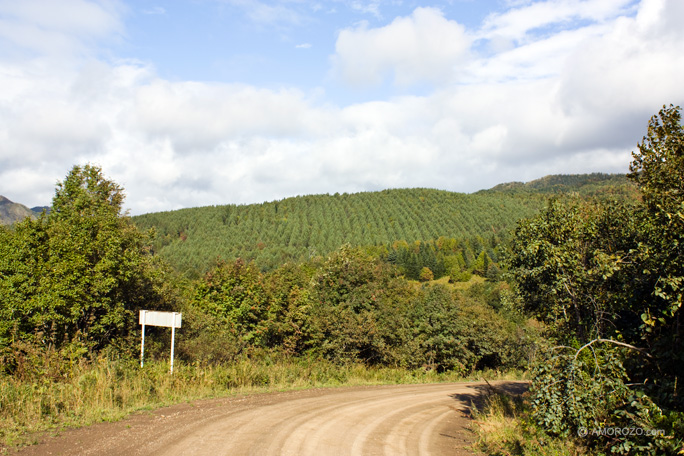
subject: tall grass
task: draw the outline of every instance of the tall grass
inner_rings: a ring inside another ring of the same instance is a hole
[[[36,433],[86,425],[97,422],[118,420],[135,411],[203,398],[211,398],[243,393],[316,387],[409,383],[425,383],[464,380],[456,374],[383,367],[375,368],[357,364],[339,365],[327,361],[280,357],[273,360],[267,356],[256,359],[241,359],[226,365],[206,365],[177,363],[174,367],[174,375],[170,375],[168,362],[150,361],[141,369],[136,360],[111,360],[102,358],[88,363],[75,363],[58,378],[48,375],[35,375],[27,378],[5,375],[0,377],[0,447],[8,448],[30,442]],[[495,378],[498,373],[487,373],[487,378]]]
[[[487,397],[482,410],[474,410],[474,430],[478,436],[477,447],[487,455],[502,456],[580,456],[585,454],[582,449],[571,443],[547,436],[530,421],[530,411],[531,405],[525,396],[511,396],[500,392]]]

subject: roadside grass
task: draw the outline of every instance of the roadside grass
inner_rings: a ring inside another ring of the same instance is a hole
[[[328,361],[265,356],[257,359],[241,359],[226,365],[205,365],[177,362],[174,367],[174,374],[170,376],[168,362],[150,361],[141,369],[137,360],[113,360],[101,358],[92,362],[75,363],[58,377],[47,375],[37,375],[22,379],[6,375],[0,377],[0,452],[6,452],[12,448],[33,443],[38,435],[45,432],[54,433],[66,428],[84,426],[98,422],[119,420],[134,412],[198,399],[222,397],[239,394],[323,387],[426,383],[487,379],[492,380],[510,380],[523,378],[523,372],[514,371],[503,373],[496,371],[476,372],[469,377],[421,369],[413,370],[384,367],[370,367],[359,364],[339,365]]]
[[[481,410],[474,410],[473,429],[478,436],[478,440],[475,446],[487,455],[496,456],[581,456],[586,454],[583,450],[570,442],[547,436],[529,421],[530,404],[526,396],[513,396],[503,393],[494,393],[487,397]]]

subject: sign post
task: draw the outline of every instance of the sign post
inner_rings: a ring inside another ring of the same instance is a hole
[[[147,311],[145,310],[141,310],[140,313],[140,323],[142,326],[141,348],[141,352],[140,363],[141,369],[144,365],[144,353],[145,331],[145,327],[146,315]]]
[[[145,325],[153,326],[172,327],[171,342],[170,373],[173,373],[174,352],[175,338],[175,328],[181,328],[182,318],[182,314],[174,312],[167,312],[140,310],[139,323],[142,327],[141,348],[141,369],[144,365]]]
[[[177,313],[173,313],[173,320],[171,338],[171,346],[170,365],[170,369],[171,375],[173,372],[174,356],[175,338],[176,318],[178,314]]]

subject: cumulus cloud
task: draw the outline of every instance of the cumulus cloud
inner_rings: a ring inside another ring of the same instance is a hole
[[[684,60],[674,57],[684,52],[684,31],[679,24],[673,24],[671,17],[684,17],[684,6],[681,2],[652,0],[643,3],[636,16],[632,19],[619,21],[603,35],[589,37],[578,45],[566,59],[561,81],[560,101],[566,112],[608,114],[635,108],[642,110],[652,108],[653,99],[666,103],[672,93],[681,98],[680,84],[673,76],[684,71]]]
[[[114,3],[70,0],[63,5],[87,5],[80,17],[45,18],[43,14],[0,1],[0,37],[7,45],[0,61],[0,194],[28,205],[48,204],[56,181],[64,177],[73,164],[94,163],[127,189],[127,205],[136,213],[210,204],[260,202],[298,194],[346,192],[393,187],[433,187],[469,192],[505,181],[534,179],[550,173],[625,171],[633,148],[644,133],[648,118],[666,103],[682,103],[684,92],[679,76],[683,71],[684,36],[676,19],[684,14],[680,0],[642,0],[634,11],[630,2],[614,0],[561,2],[575,8],[554,12],[547,7],[555,2],[525,3],[505,13],[489,17],[479,30],[466,30],[437,9],[421,8],[374,29],[366,25],[344,30],[338,35],[333,69],[349,84],[372,84],[392,75],[397,88],[394,96],[337,106],[326,101],[318,89],[266,88],[245,84],[172,81],[162,78],[148,62],[96,59],[97,42],[122,35],[122,7]],[[32,26],[64,38],[58,48],[13,31]],[[587,22],[537,34],[535,25],[572,21],[579,18]],[[429,82],[433,91],[414,96],[401,87]],[[66,26],[67,21],[83,21],[92,18],[109,32],[96,31],[87,24]],[[491,41],[497,36],[509,40],[507,46],[478,47],[476,41]],[[54,53],[71,56],[55,66]]]
[[[336,44],[336,52],[333,58],[334,70],[336,74],[349,84],[356,85],[379,84],[391,73],[396,84],[403,86],[421,82],[442,82],[450,79],[458,65],[467,53],[470,42],[463,26],[454,21],[447,20],[439,9],[431,8],[417,8],[410,16],[398,18],[388,25],[379,28],[371,29],[364,23],[355,28],[342,30],[339,34]]]

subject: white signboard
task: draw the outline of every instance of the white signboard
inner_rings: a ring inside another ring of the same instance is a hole
[[[144,353],[145,331],[145,326],[155,326],[172,327],[171,340],[170,373],[173,373],[174,350],[175,340],[175,328],[181,328],[182,317],[182,313],[140,310],[139,324],[142,325],[141,348],[141,369],[144,365]]]
[[[181,328],[182,317],[182,313],[154,311],[142,310],[141,309],[139,323],[141,325]]]

